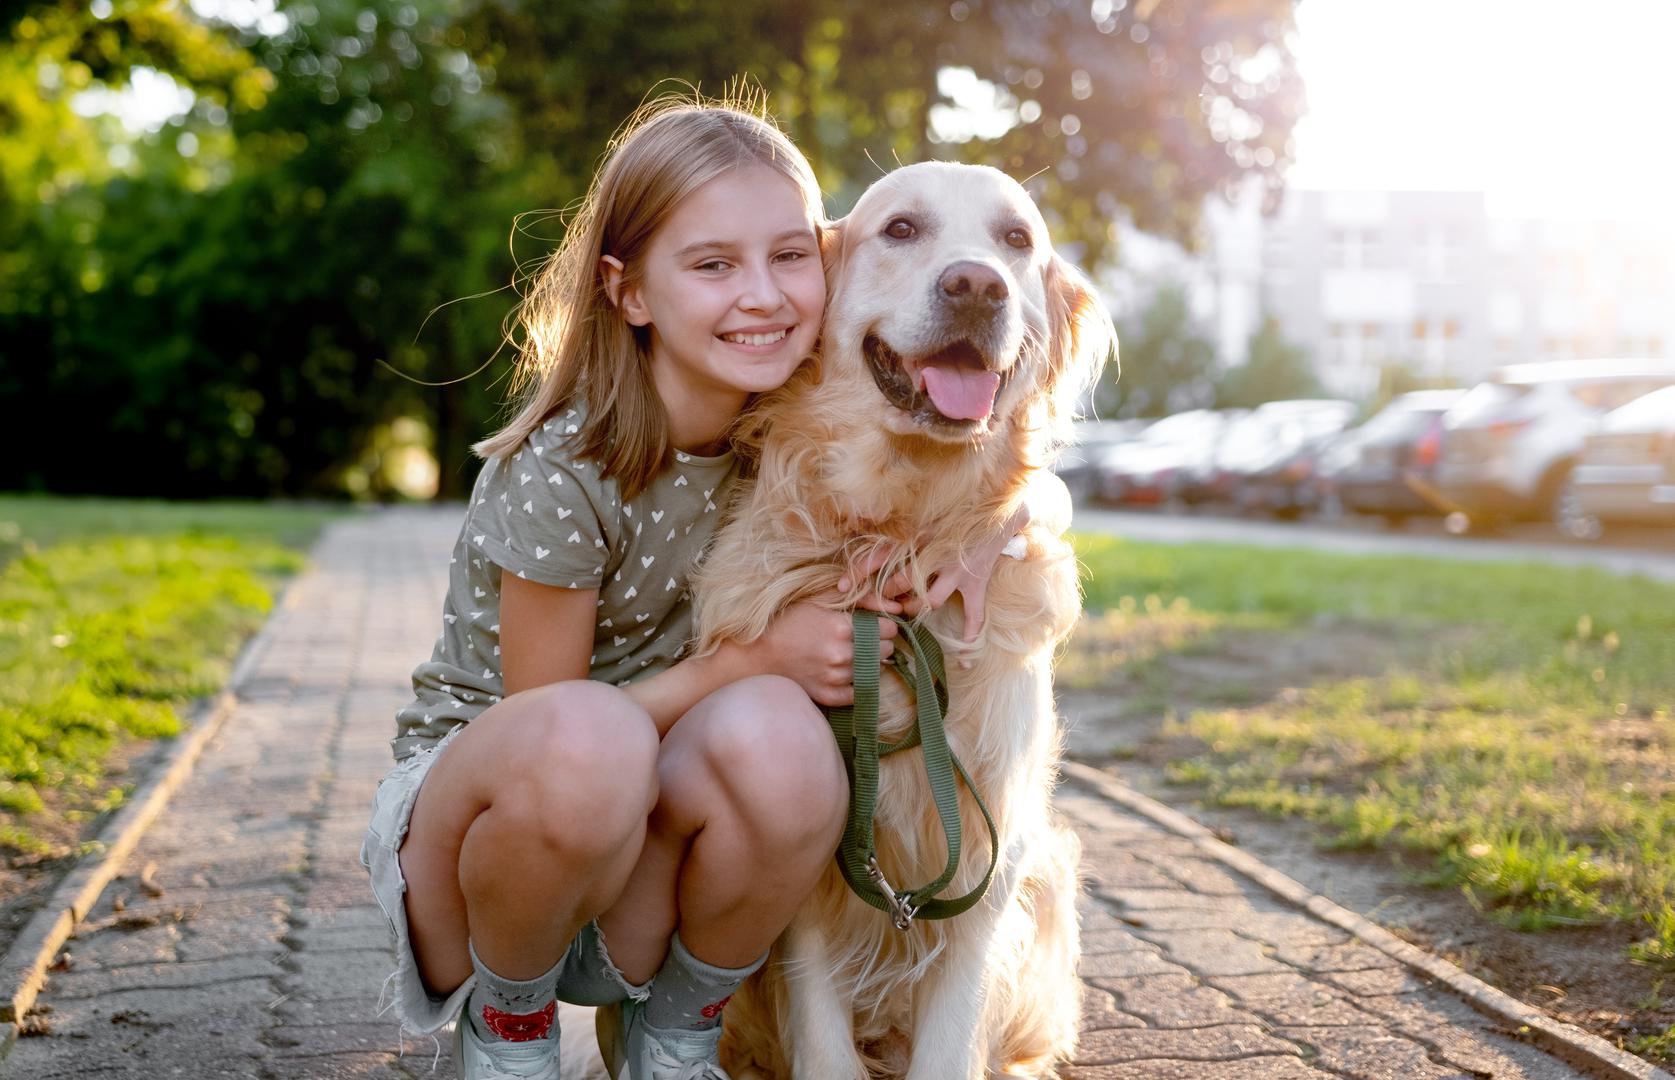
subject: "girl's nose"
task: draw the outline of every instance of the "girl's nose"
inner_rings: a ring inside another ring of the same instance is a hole
[[[783,302],[784,295],[770,265],[760,265],[748,270],[742,283],[743,289],[738,302],[742,309],[754,311],[769,312],[777,310]]]

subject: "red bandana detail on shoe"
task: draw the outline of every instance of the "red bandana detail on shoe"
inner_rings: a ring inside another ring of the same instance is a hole
[[[484,1024],[491,1032],[504,1041],[513,1042],[534,1041],[548,1037],[555,1016],[556,1004],[555,1000],[539,1012],[520,1015],[504,1012],[488,1005],[483,1005],[482,1012]]]
[[[731,999],[732,994],[720,1000],[705,1006],[700,1011],[702,1016],[707,1019],[713,1019],[720,1014]]]

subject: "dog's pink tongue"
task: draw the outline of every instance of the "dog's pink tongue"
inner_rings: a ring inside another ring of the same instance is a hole
[[[922,368],[926,391],[939,413],[951,419],[979,420],[987,417],[992,410],[1000,379],[997,373],[958,364],[943,365],[927,364]]]

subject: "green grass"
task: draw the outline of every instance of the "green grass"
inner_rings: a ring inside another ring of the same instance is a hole
[[[1675,968],[1675,592],[1675,586],[1583,568],[1350,555],[1212,544],[1154,545],[1083,536],[1076,543],[1087,570],[1088,607],[1121,610],[1123,596],[1155,596],[1154,610],[1175,624],[1187,610],[1210,626],[1233,621],[1293,631],[1343,618],[1389,625],[1397,638],[1431,643],[1428,648],[1393,650],[1382,672],[1320,682],[1271,699],[1234,708],[1196,708],[1168,719],[1164,734],[1194,736],[1204,752],[1169,765],[1171,779],[1203,786],[1210,800],[1322,823],[1332,845],[1414,852],[1431,861],[1434,881],[1460,887],[1482,908],[1514,926],[1532,929],[1630,920],[1646,928],[1634,959]]]
[[[279,583],[303,564],[302,548],[332,512],[242,504],[179,504],[0,496],[0,850],[43,855],[57,854],[70,825],[120,805],[128,789],[106,777],[111,752],[126,741],[170,736],[180,731],[182,706],[221,687],[239,647],[267,616]]]

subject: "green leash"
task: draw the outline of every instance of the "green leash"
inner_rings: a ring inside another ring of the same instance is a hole
[[[947,705],[946,675],[940,647],[928,630],[900,617],[856,610],[853,621],[855,704],[825,710],[848,773],[852,792],[850,811],[836,858],[847,884],[865,902],[890,915],[897,930],[909,930],[914,918],[945,919],[964,912],[980,900],[989,885],[999,859],[998,832],[993,819],[964,768],[947,744],[943,723]],[[894,889],[878,864],[875,846],[874,814],[881,757],[922,745],[925,767],[948,847],[947,867],[938,878],[916,889]],[[915,696],[916,721],[913,729],[898,743],[883,744],[877,739],[880,673],[879,617],[890,617],[902,631],[890,663],[912,688]],[[981,882],[967,894],[952,900],[935,897],[954,878],[962,847],[955,772],[975,797],[989,831],[991,863]]]

